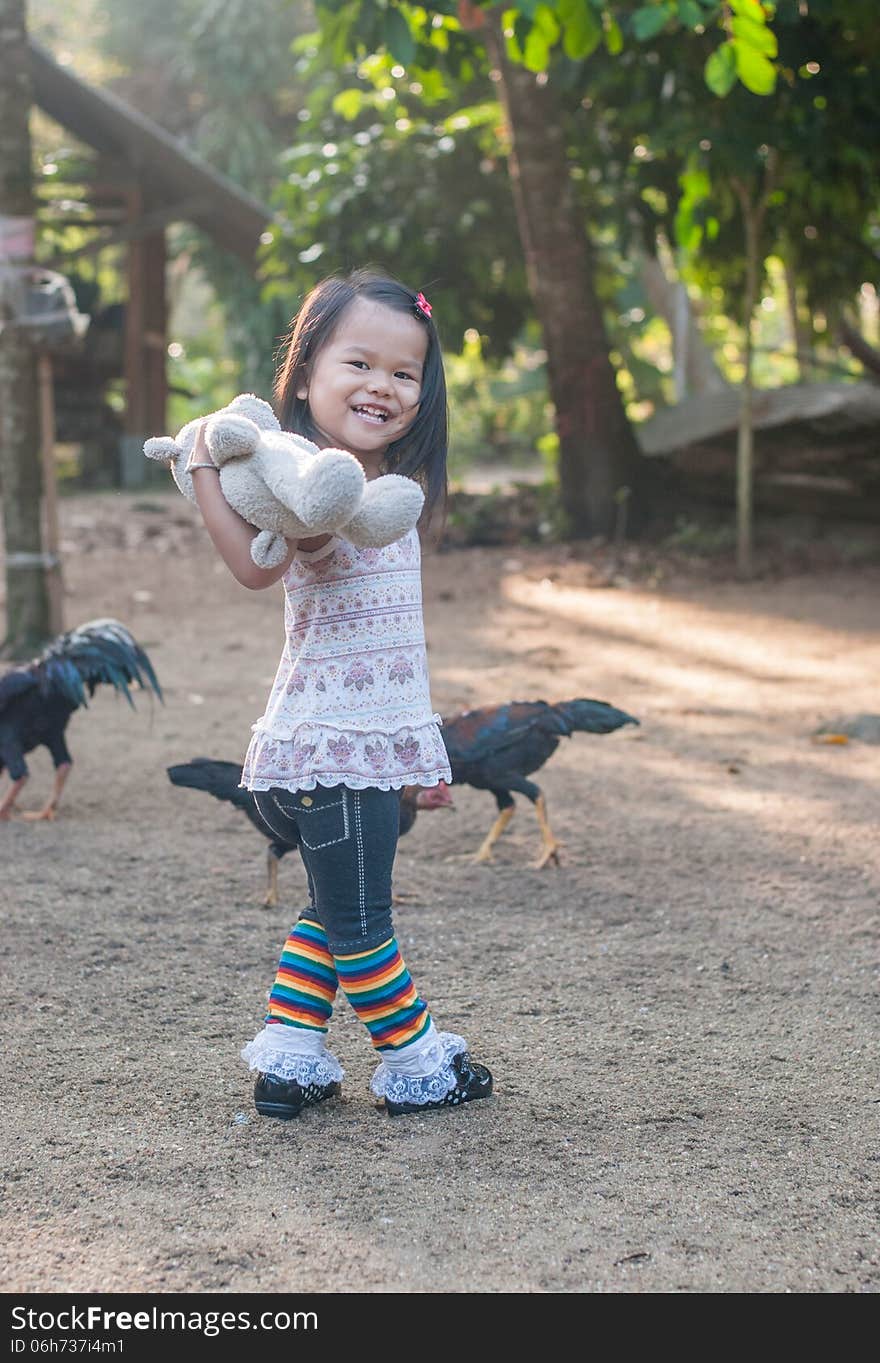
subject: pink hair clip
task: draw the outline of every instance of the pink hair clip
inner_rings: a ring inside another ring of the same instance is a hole
[[[415,305],[424,316],[430,319],[432,315],[432,306],[422,292],[418,292],[415,301]]]

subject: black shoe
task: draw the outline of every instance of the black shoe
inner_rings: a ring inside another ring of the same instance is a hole
[[[487,1067],[472,1061],[468,1052],[461,1052],[452,1058],[452,1066],[457,1078],[457,1084],[442,1098],[422,1104],[410,1102],[394,1102],[385,1097],[385,1107],[389,1115],[397,1115],[422,1112],[447,1107],[460,1105],[466,1102],[487,1097],[492,1093],[493,1083],[492,1075]]]
[[[254,1087],[254,1098],[256,1109],[261,1115],[287,1121],[297,1116],[304,1107],[314,1105],[339,1094],[342,1088],[337,1081],[322,1086],[313,1082],[303,1087],[295,1081],[284,1079],[272,1074],[260,1073]]]

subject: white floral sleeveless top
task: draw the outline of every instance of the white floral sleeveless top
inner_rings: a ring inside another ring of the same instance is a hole
[[[353,788],[398,789],[406,785],[431,786],[452,780],[448,757],[439,730],[440,716],[432,712],[422,612],[420,546],[417,530],[384,548],[357,548],[337,536],[314,552],[299,551],[284,575],[286,643],[264,714],[254,725],[239,784],[252,791],[280,787],[296,791],[343,784]]]

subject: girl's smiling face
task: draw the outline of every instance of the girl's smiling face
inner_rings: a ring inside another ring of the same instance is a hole
[[[418,415],[424,364],[428,342],[426,330],[416,317],[359,297],[350,304],[332,335],[319,350],[297,389],[297,398],[307,401],[311,417],[326,445],[348,450],[358,458],[369,474],[379,474],[386,448],[405,434]]]

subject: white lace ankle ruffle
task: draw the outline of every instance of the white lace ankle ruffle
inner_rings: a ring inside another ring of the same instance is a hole
[[[290,1081],[294,1081],[304,1087],[312,1083],[323,1085],[343,1080],[344,1071],[336,1057],[326,1049],[325,1033],[274,1023],[264,1027],[253,1040],[243,1047],[240,1054],[252,1070],[271,1074]]]
[[[385,1053],[371,1080],[371,1090],[378,1097],[400,1102],[422,1105],[442,1098],[456,1086],[457,1078],[451,1064],[453,1057],[468,1050],[466,1039],[456,1034],[437,1031],[432,1027],[423,1039],[398,1051]]]

